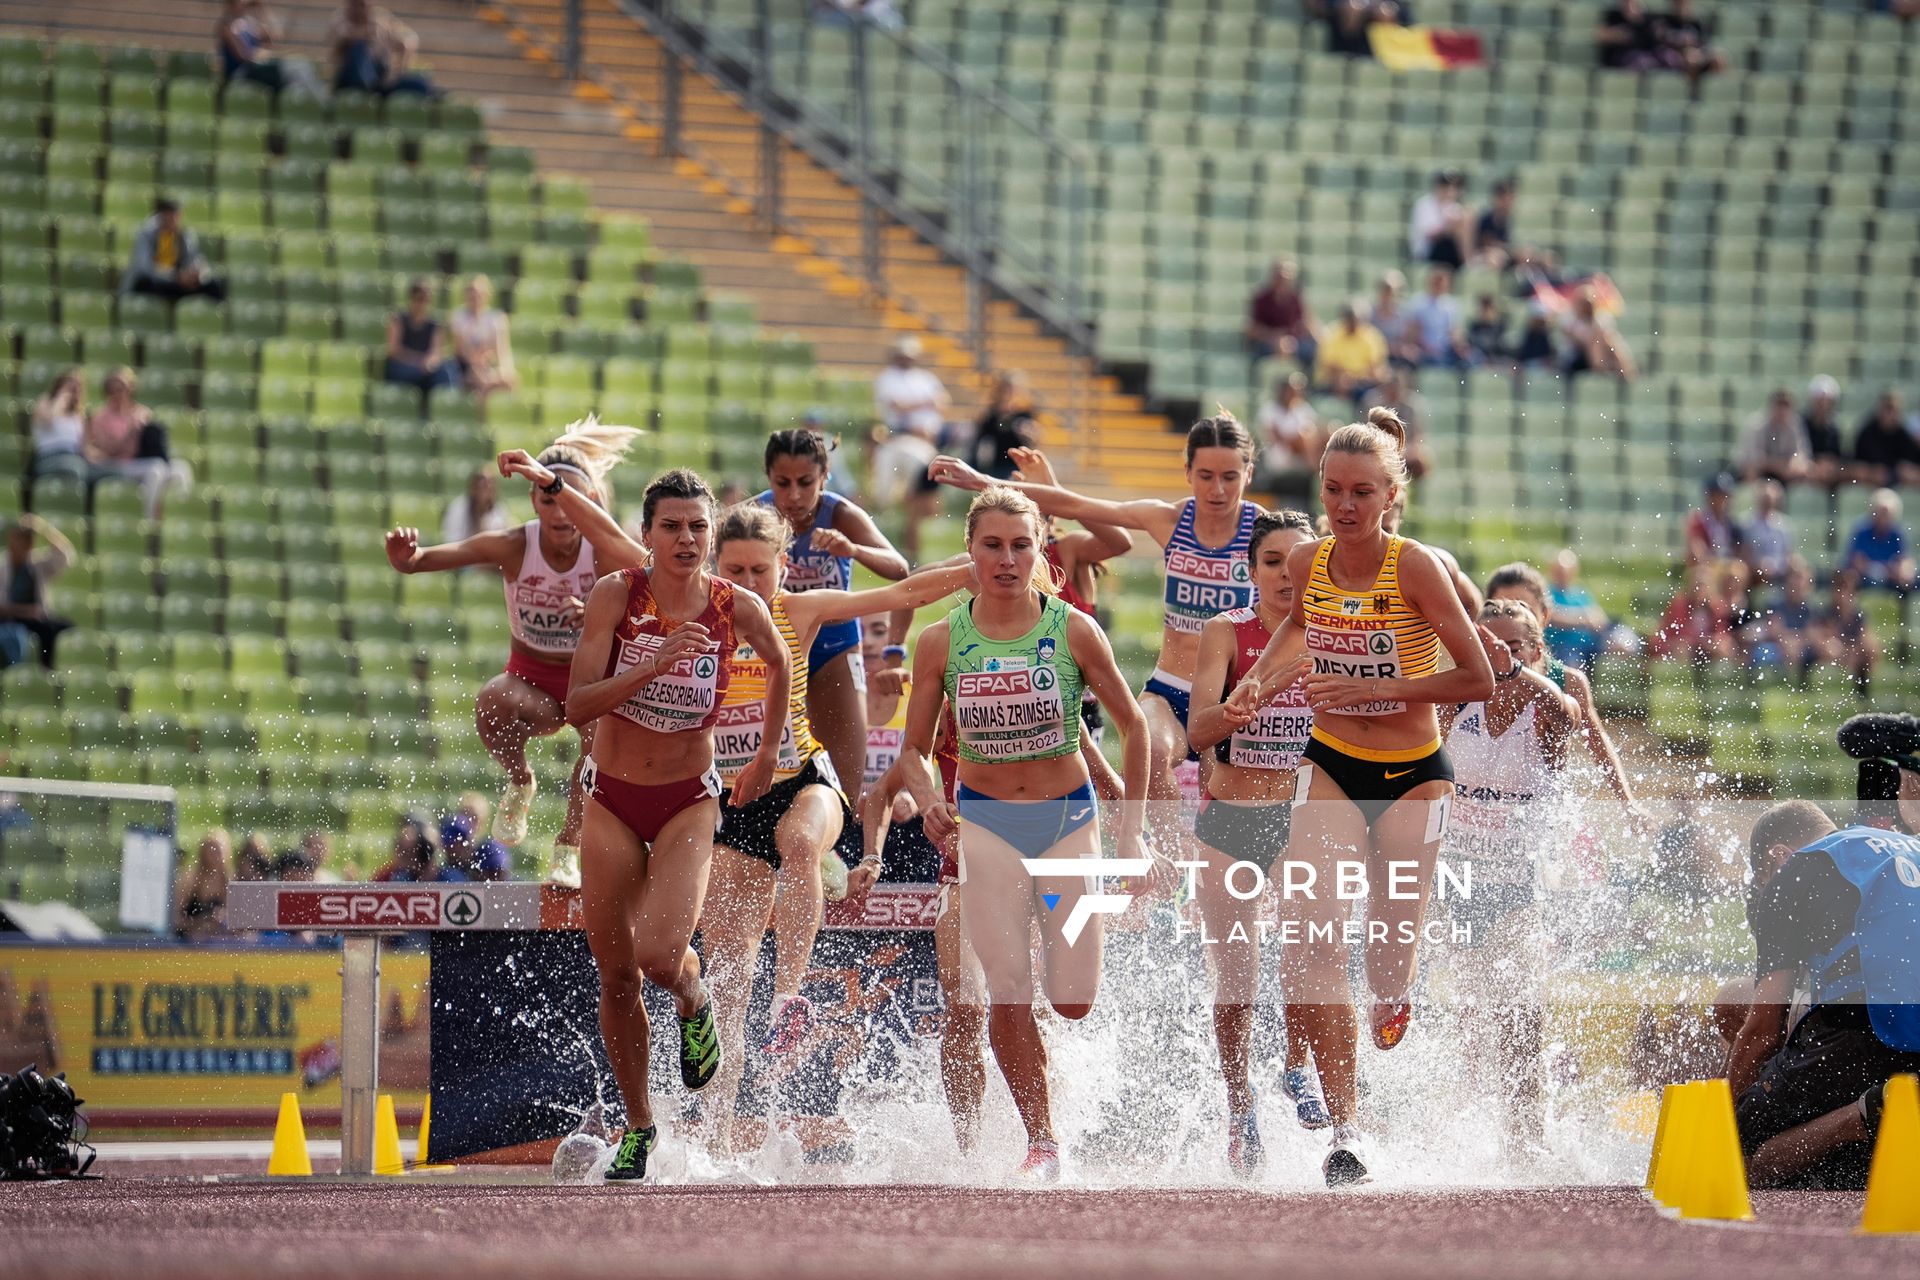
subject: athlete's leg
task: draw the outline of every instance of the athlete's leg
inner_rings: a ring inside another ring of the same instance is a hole
[[[825,747],[854,813],[858,813],[864,778],[867,725],[864,691],[856,680],[851,662],[858,653],[857,647],[842,653],[809,674],[808,715],[814,733]]]
[[[935,927],[936,972],[945,1004],[940,1047],[942,1081],[960,1149],[970,1151],[977,1141],[979,1117],[985,1091],[985,1069],[980,1043],[986,1019],[985,993],[980,971],[964,933],[960,884],[945,885],[943,905]]]
[[[580,842],[587,798],[581,782],[582,776],[591,757],[594,725],[590,724],[580,729],[580,751],[570,778],[566,816],[561,830],[555,844],[577,848]]]
[[[672,816],[649,849],[644,890],[634,924],[637,958],[644,976],[673,995],[679,1014],[684,1017],[696,1013],[705,999],[699,957],[689,944],[703,905],[712,858],[713,839],[718,817],[718,800],[705,798]]]
[[[565,725],[564,709],[553,697],[513,675],[502,673],[491,678],[482,688],[476,700],[476,724],[481,740],[495,760],[504,768],[511,783],[523,786],[533,781],[533,774],[525,753],[528,740],[556,732]]]
[[[1035,905],[1035,887],[1016,850],[979,824],[967,824],[961,837],[967,908],[963,915],[966,935],[982,968],[989,1003],[988,1039],[1031,1143],[1053,1142],[1046,1050],[1035,1018],[1031,934]]]
[[[1194,843],[1207,865],[1201,872],[1196,894],[1210,945],[1204,948],[1214,971],[1213,1019],[1220,1061],[1231,1115],[1245,1115],[1254,1105],[1248,1076],[1249,1050],[1257,993],[1260,950],[1256,898],[1241,900],[1228,891],[1228,875],[1237,860],[1197,839]],[[1245,893],[1253,887],[1251,873],[1242,870],[1235,878],[1234,887]]]
[[[1149,802],[1146,817],[1150,833],[1163,849],[1177,854],[1185,843],[1180,809],[1181,795],[1175,772],[1177,766],[1185,760],[1188,750],[1186,730],[1166,700],[1157,694],[1149,692],[1139,695],[1139,704],[1147,719],[1150,765],[1147,797]]]
[[[782,859],[772,923],[777,940],[773,991],[776,1004],[784,997],[800,994],[822,918],[823,900],[820,857],[839,837],[843,823],[843,798],[831,788],[818,784],[805,787],[776,826],[775,843]]]
[[[1338,862],[1362,860],[1368,837],[1364,818],[1336,783],[1316,767],[1311,772],[1307,802],[1293,809],[1291,840],[1283,863],[1278,863],[1281,921],[1297,935],[1282,938],[1280,968],[1290,1036],[1297,1030],[1318,1069],[1329,1113],[1336,1124],[1352,1124],[1356,1113],[1357,1030],[1352,991],[1346,968],[1349,948],[1342,934],[1351,906],[1334,893]],[[1309,870],[1312,874],[1311,896],[1299,890],[1286,894],[1288,882],[1303,883]]]
[[[712,1086],[723,1149],[737,1149],[739,1134],[735,1106],[746,1055],[745,1026],[761,942],[773,910],[776,887],[774,870],[764,861],[717,843],[714,848],[711,879],[700,919],[700,931],[715,1004],[716,1025],[723,1045],[729,1046]]]
[[[643,1129],[653,1123],[648,1088],[649,1023],[642,996],[644,983],[635,938],[637,906],[644,887],[646,852],[635,833],[597,802],[589,805],[584,829],[582,911],[587,940],[598,971],[600,987],[599,1016],[602,1037],[614,1078],[626,1107],[628,1128]]]
[[[1030,915],[1037,921],[1043,965],[1043,990],[1053,1011],[1065,1019],[1078,1020],[1089,1015],[1097,995],[1103,950],[1103,916],[1089,916],[1076,940],[1069,944],[1063,931],[1076,905],[1089,891],[1087,881],[1079,878],[1029,879]],[[1097,868],[1100,849],[1099,825],[1096,819],[1079,828],[1048,849],[1043,856],[1052,859],[1087,859],[1090,870]],[[1042,893],[1059,895],[1050,910],[1041,897]],[[1093,891],[1101,891],[1096,879]]]
[[[1368,982],[1377,1001],[1401,1000],[1411,988],[1416,975],[1419,938],[1445,827],[1446,804],[1454,789],[1450,780],[1437,779],[1422,784],[1395,801],[1375,823],[1367,870],[1368,894],[1368,928],[1365,959]]]

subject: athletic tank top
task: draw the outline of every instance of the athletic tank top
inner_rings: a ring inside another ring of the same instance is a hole
[[[714,727],[714,766],[729,784],[748,766],[760,748],[765,730],[765,697],[768,681],[767,665],[750,644],[735,637],[730,676]],[[790,689],[788,713],[784,722],[775,771],[776,780],[794,777],[821,748],[811,732],[807,711],[808,681],[807,655],[786,612],[783,593],[776,593],[769,609],[789,654]]]
[[[1392,535],[1375,582],[1364,591],[1349,591],[1334,584],[1327,565],[1335,543],[1331,537],[1320,541],[1302,600],[1306,623],[1306,644],[1313,671],[1355,679],[1419,678],[1432,674],[1437,667],[1438,639],[1426,619],[1407,604],[1399,588],[1398,563],[1405,540]],[[1367,717],[1404,713],[1408,706],[1404,701],[1383,699],[1346,709],[1334,714]]]
[[[1313,715],[1301,682],[1297,679],[1261,709],[1255,720],[1215,745],[1216,758],[1221,762],[1244,768],[1290,771],[1296,770],[1313,725]],[[1263,653],[1271,638],[1271,630],[1262,622],[1257,608],[1234,609],[1224,615],[1234,626],[1235,648],[1222,698],[1226,698]]]
[[[706,729],[715,723],[729,686],[731,669],[737,645],[732,611],[735,586],[718,576],[711,577],[708,602],[694,621],[707,628],[711,639],[702,649],[682,657],[612,712],[637,726],[658,732]],[[664,635],[686,620],[661,616],[650,590],[650,571],[631,567],[618,572],[628,587],[626,614],[616,628],[606,674],[607,678],[649,661],[658,650]]]
[[[1531,879],[1532,860],[1524,855],[1532,830],[1527,811],[1556,792],[1541,746],[1536,723],[1537,707],[1530,701],[1510,726],[1496,737],[1489,731],[1485,702],[1465,704],[1456,715],[1445,745],[1454,768],[1455,796],[1448,828],[1448,845],[1457,849],[1512,852],[1521,856],[1497,860],[1491,865],[1476,864],[1478,877],[1499,882]]]
[[[592,546],[583,539],[574,566],[563,574],[553,569],[546,561],[540,547],[538,520],[524,524],[524,548],[518,577],[503,581],[512,638],[533,651],[558,657],[570,657],[578,645],[582,629],[568,620],[567,601],[571,599],[585,600],[598,580]]]
[[[1071,654],[1067,631],[1072,608],[1057,597],[1044,596],[1039,620],[1026,634],[1008,641],[990,640],[977,630],[972,619],[973,600],[963,603],[949,615],[949,651],[944,681],[957,726],[959,758],[976,763],[1008,763],[1050,759],[1072,754],[1079,749],[1082,676]]]
[[[873,788],[897,760],[903,743],[911,692],[911,681],[898,699],[891,717],[883,723],[870,723],[867,734],[864,773],[866,788]]]
[[[1243,501],[1236,531],[1231,541],[1223,547],[1210,547],[1200,542],[1194,530],[1195,499],[1184,501],[1176,527],[1165,546],[1164,627],[1177,633],[1198,635],[1207,620],[1222,612],[1251,605],[1254,593],[1248,551],[1253,524],[1262,509],[1255,504]]]
[[[1564,662],[1555,656],[1548,655],[1545,664],[1545,674],[1563,693],[1566,689],[1567,668]]]
[[[1093,617],[1095,611],[1093,605],[1078,592],[1059,555],[1057,539],[1049,538],[1044,547],[1044,553],[1061,598],[1078,611]]]
[[[842,590],[851,590],[853,570],[852,557],[830,555],[811,546],[812,529],[833,527],[834,514],[845,499],[838,494],[823,489],[812,525],[807,531],[795,535],[789,546],[783,590],[796,593],[823,588]],[[763,505],[774,506],[773,494],[769,488],[756,496],[755,501]]]

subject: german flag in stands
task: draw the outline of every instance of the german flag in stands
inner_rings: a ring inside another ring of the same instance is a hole
[[[1452,30],[1418,26],[1404,26],[1377,21],[1367,29],[1374,58],[1393,71],[1442,70],[1483,67],[1488,64],[1479,32],[1469,30]]]

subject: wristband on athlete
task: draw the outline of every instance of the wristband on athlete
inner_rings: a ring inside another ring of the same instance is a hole
[[[564,480],[559,474],[554,474],[552,480],[548,483],[540,486],[540,492],[547,496],[557,496],[564,487]]]

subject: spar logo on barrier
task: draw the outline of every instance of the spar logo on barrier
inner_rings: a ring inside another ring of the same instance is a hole
[[[519,883],[472,885],[366,883],[297,887],[271,882],[246,882],[229,886],[228,923],[235,928],[334,931],[387,931],[535,928],[540,916],[539,886]]]
[[[279,921],[284,928],[342,928],[376,926],[403,928],[437,928],[442,923],[444,894],[431,890],[393,888],[389,889],[321,890],[282,890],[279,896]],[[468,910],[477,918],[478,903],[471,893],[462,896],[473,900]]]
[[[1043,882],[1049,879],[1075,879],[1090,880],[1103,874],[1128,878],[1147,875],[1152,867],[1152,859],[1056,858],[1021,858],[1021,864],[1032,878]],[[1062,927],[1062,935],[1069,946],[1076,943],[1093,915],[1123,915],[1133,900],[1130,895],[1088,891],[1075,900]],[[1053,892],[1041,894],[1050,914],[1055,910],[1063,895]]]

